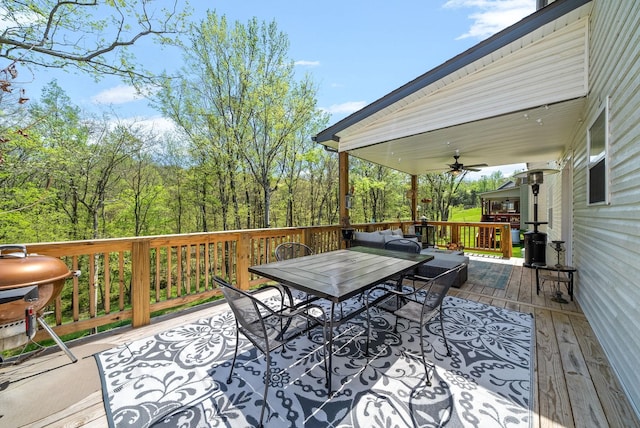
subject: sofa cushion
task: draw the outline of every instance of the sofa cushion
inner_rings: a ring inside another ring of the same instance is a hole
[[[385,240],[385,236],[377,232],[363,232],[356,231],[354,234],[354,241],[365,243],[384,244]]]
[[[464,253],[460,251],[453,251],[429,248],[421,250],[421,254],[429,254],[434,256],[434,259],[420,266],[418,275],[429,277],[433,277],[447,270],[464,263],[465,266],[457,277],[453,286],[458,288],[467,281],[468,271],[469,257],[464,255]]]
[[[390,241],[399,240],[405,240],[417,242],[419,243],[417,237],[406,237],[395,235],[387,235],[383,238],[385,238],[385,243]]]

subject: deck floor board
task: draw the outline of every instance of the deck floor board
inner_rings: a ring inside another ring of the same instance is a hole
[[[513,259],[508,261],[483,258],[484,261],[506,262],[514,264],[511,276],[505,289],[501,290],[482,284],[465,284],[459,289],[452,289],[449,294],[514,310],[533,313],[535,322],[535,347],[534,428],[561,427],[566,428],[600,426],[634,428],[640,428],[640,424],[586,318],[577,302],[562,304],[552,301],[551,287],[546,287],[537,296],[535,282],[535,271],[522,266],[521,260]],[[151,325],[139,329],[124,328],[117,332],[105,333],[69,345],[75,354],[83,354],[83,346],[93,350],[113,346],[157,333],[202,317],[211,315],[213,311],[227,309],[225,304],[187,312],[160,320],[154,320]],[[88,427],[103,427],[107,426],[101,391],[97,390],[62,410],[18,426],[41,427],[83,426]],[[57,393],[38,393],[38,400],[54,400],[63,395],[64,388],[73,388],[73,382],[61,384]],[[20,412],[16,409],[1,410],[4,421],[11,420],[11,412]],[[0,392],[0,402],[3,394],[12,394],[10,385],[6,390]],[[52,371],[43,371],[39,376],[51,376]],[[60,351],[59,359],[65,364],[65,355]],[[34,400],[34,396],[27,396],[24,400]],[[22,394],[27,388],[17,388]],[[21,398],[11,397],[13,401]],[[50,364],[56,364],[54,358]],[[91,353],[85,349],[84,354]],[[94,375],[98,376],[96,368]]]

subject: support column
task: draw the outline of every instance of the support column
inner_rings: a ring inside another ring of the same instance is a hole
[[[346,197],[349,192],[349,158],[347,152],[339,152],[339,207],[340,223],[343,227],[350,224],[349,215],[349,210],[346,205]]]
[[[417,199],[418,187],[417,182],[418,184],[417,176],[415,175],[411,175],[411,218],[414,223],[417,219]]]

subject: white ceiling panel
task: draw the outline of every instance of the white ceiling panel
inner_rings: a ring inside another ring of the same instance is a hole
[[[453,159],[456,149],[460,151],[460,162],[466,165],[484,163],[495,166],[519,163],[544,162],[558,159],[567,151],[571,137],[582,120],[586,96],[588,92],[588,25],[589,3],[576,0],[573,8],[554,15],[552,19],[545,18],[543,13],[556,13],[551,9],[539,11],[540,15],[515,25],[504,33],[484,42],[382,98],[319,134],[316,141],[349,153],[357,157],[415,175],[427,172],[445,171]],[[536,18],[545,21],[537,26]],[[500,45],[501,38],[510,39]]]

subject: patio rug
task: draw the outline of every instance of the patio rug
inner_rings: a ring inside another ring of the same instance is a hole
[[[420,356],[417,324],[401,320],[395,333],[393,315],[381,310],[374,312],[371,357],[368,363],[363,351],[365,316],[356,317],[342,326],[334,348],[333,397],[327,397],[320,345],[304,334],[290,343],[283,349],[272,354],[273,373],[267,399],[265,427],[424,427],[429,426],[464,427],[530,427],[532,423],[533,320],[531,315],[499,308],[449,296],[445,300],[445,328],[453,356],[447,357],[437,318],[426,327],[429,360],[435,364],[432,387],[426,386],[424,368]],[[235,324],[231,311],[103,352],[96,356],[102,378],[104,402],[110,427],[163,427],[248,427],[257,425],[262,402],[265,360],[245,338],[241,337],[240,350],[231,384],[226,383],[234,350]]]
[[[510,264],[487,262],[471,259],[469,263],[468,270],[468,282],[475,285],[480,285],[487,286],[499,289],[504,289],[508,283],[514,266]]]

